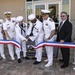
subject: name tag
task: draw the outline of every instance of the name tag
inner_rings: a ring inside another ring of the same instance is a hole
[[[12,32],[15,32],[13,29]]]
[[[48,26],[48,24],[44,24],[47,26]]]

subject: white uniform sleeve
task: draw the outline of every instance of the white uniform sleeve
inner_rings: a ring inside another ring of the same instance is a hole
[[[3,30],[7,30],[7,28],[6,23],[3,23]]]
[[[42,29],[42,24],[39,23],[38,25],[34,27],[33,32],[33,36],[28,37],[33,41],[37,38],[35,37],[38,37],[39,34],[41,29]]]
[[[16,37],[18,37],[22,40],[28,40],[24,37],[23,37],[19,31],[18,27],[15,27]]]
[[[30,22],[29,24],[29,28],[27,30],[26,35],[30,35],[32,28],[32,23]]]
[[[49,20],[48,24],[50,27],[51,31],[55,29],[55,23],[50,21]]]

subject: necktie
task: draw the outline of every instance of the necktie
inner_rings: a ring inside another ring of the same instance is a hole
[[[33,25],[33,26],[31,30],[30,36],[33,36],[33,32],[34,26],[37,24]]]
[[[61,22],[59,27],[59,31],[60,31],[63,25],[63,22]]]
[[[23,28],[23,24],[18,26],[21,28],[21,34],[23,34],[22,31],[26,32],[25,31]]]

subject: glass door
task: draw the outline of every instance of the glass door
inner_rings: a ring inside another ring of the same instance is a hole
[[[59,5],[57,4],[48,4],[48,10],[50,10],[50,15],[49,13],[50,18],[52,18],[53,19],[55,23],[56,29],[57,30],[59,22]]]
[[[56,30],[57,32],[58,26],[59,24],[61,19],[60,18],[60,14],[62,9],[61,6],[61,2],[57,1],[59,2],[55,2],[47,3],[47,9],[51,11],[49,15],[54,21],[55,22]]]
[[[41,12],[42,9],[45,9],[46,5],[45,7],[45,3],[43,4],[34,4],[34,14],[36,14],[36,18],[37,18],[41,21],[42,21],[42,17]]]
[[[41,21],[42,21],[41,11],[42,9],[46,9],[51,11],[49,15],[51,19],[52,18],[54,20],[56,27],[56,31],[58,28],[58,26],[61,20],[60,15],[62,8],[62,6],[60,5],[62,5],[60,1],[55,1],[57,2],[43,2],[45,3],[37,2],[38,3],[35,2],[33,7],[35,7],[33,9],[35,10],[33,11],[37,18]]]
[[[33,13],[32,2],[28,2],[26,5],[26,10],[27,8],[26,12],[27,10],[27,17],[26,15],[27,18],[27,22],[28,20],[28,16]]]

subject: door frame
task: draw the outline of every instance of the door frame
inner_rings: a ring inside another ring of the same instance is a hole
[[[58,16],[59,24],[61,20],[60,15],[60,14],[62,10],[62,6],[61,1],[57,1],[55,2],[49,2],[51,3],[47,2],[47,8],[46,8],[48,11],[48,5],[51,4],[58,4],[58,11],[59,9],[58,14],[59,18]]]
[[[36,1],[33,5],[34,9],[33,10],[34,15],[36,10],[35,7],[37,5],[45,5],[45,10],[46,8],[46,3],[45,2],[43,3],[39,2],[41,3],[38,2],[37,4]]]
[[[45,9],[49,10],[48,9],[48,5],[51,4],[58,4],[58,8],[59,12],[58,14],[59,18],[58,16],[59,22],[59,24],[61,20],[60,15],[60,14],[62,10],[62,2],[61,1],[57,1],[55,2],[51,1],[45,2],[46,1],[42,2],[40,1],[38,2],[33,2],[33,14],[35,14],[35,9],[36,11],[35,6],[38,5],[45,5]]]

